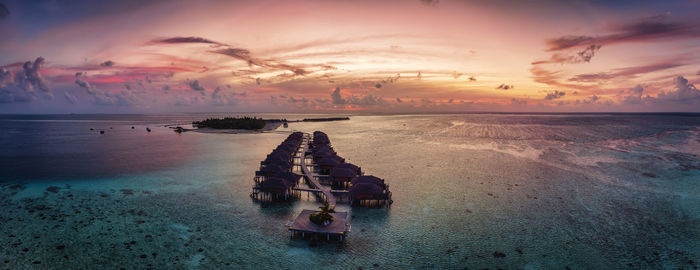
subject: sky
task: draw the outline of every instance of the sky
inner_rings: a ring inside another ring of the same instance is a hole
[[[0,0],[0,113],[159,113],[182,112],[374,112],[399,113],[450,112],[700,112],[700,50],[700,0],[637,1],[545,0],[519,1],[491,0],[452,1],[365,1],[361,0],[319,1],[58,1]]]

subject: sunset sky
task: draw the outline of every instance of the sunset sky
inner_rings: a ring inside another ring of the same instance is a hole
[[[695,85],[700,83],[700,0],[660,1],[505,1],[501,0],[449,1],[152,1],[30,1],[0,0],[0,113],[150,113],[173,112],[331,112],[336,111],[409,112],[517,111],[521,112],[700,111],[700,92]]]

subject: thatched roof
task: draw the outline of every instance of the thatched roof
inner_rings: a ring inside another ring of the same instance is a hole
[[[297,183],[301,177],[301,175],[292,172],[286,171],[284,172],[279,172],[275,174],[275,177],[283,178],[289,182],[293,183]]]
[[[384,184],[384,180],[381,179],[374,176],[369,175],[367,176],[360,176],[356,177],[351,180],[351,183],[353,186],[358,184],[365,183],[369,183],[377,185],[382,185]]]
[[[330,170],[330,176],[335,179],[336,177],[339,178],[352,178],[356,176],[357,174],[352,170],[348,168],[341,168],[337,166]]]
[[[321,159],[318,163],[319,166],[335,166],[341,163],[341,161],[336,157],[338,156],[334,156],[330,157],[326,157]]]
[[[273,173],[280,172],[288,171],[289,168],[285,168],[283,164],[270,164],[265,166],[259,171],[265,172],[269,172]]]
[[[361,168],[351,163],[342,163],[338,165],[337,164],[336,168],[346,168],[352,170],[357,175],[361,174]]]
[[[349,191],[352,196],[371,196],[375,199],[379,199],[384,193],[383,194],[383,189],[379,186],[375,184],[369,183],[358,183],[360,184],[355,184],[351,187]]]
[[[294,183],[292,183],[282,178],[278,177],[267,177],[262,181],[260,182],[259,187],[261,190],[269,192],[282,192],[287,189],[294,186]]]

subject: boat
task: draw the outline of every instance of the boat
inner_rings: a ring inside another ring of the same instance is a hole
[[[151,129],[147,127],[147,129],[146,127],[147,132],[151,132]]]

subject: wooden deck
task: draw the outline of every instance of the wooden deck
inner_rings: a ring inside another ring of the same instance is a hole
[[[300,163],[302,169],[303,175],[307,178],[308,182],[313,188],[321,191],[326,198],[328,202],[330,209],[334,209],[336,205],[336,200],[331,191],[331,189],[320,184],[318,181],[310,171],[307,166],[306,157],[305,155],[308,149],[310,140],[310,134],[305,134],[303,144],[304,144],[302,154],[302,159]]]
[[[303,210],[295,220],[289,222],[288,229],[293,233],[301,233],[304,238],[304,234],[317,235],[326,235],[327,239],[330,240],[330,236],[339,236],[341,240],[344,234],[350,230],[347,221],[347,212],[332,213],[333,218],[333,222],[326,226],[319,226],[310,221],[309,216],[316,211],[314,210]]]

